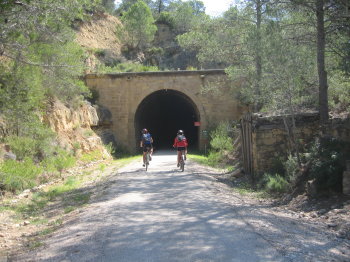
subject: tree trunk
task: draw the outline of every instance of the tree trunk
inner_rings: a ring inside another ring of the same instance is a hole
[[[260,97],[260,87],[262,75],[262,61],[261,54],[262,50],[261,45],[261,32],[262,12],[262,5],[261,0],[256,0],[256,51],[255,57],[256,67],[256,80],[257,80],[255,93],[257,97]],[[258,112],[261,108],[261,106],[259,102],[258,101],[255,105],[254,111]]]
[[[325,46],[326,42],[325,39],[324,16],[324,0],[316,0],[316,6],[317,28],[317,62],[319,81],[319,106],[320,122],[322,126],[327,123],[329,118],[328,105],[328,94],[327,73],[325,67]]]

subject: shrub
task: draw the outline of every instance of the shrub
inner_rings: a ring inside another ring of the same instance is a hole
[[[220,162],[222,158],[222,154],[220,152],[210,151],[208,157],[208,164],[211,166],[217,166]]]
[[[232,138],[228,136],[228,130],[229,124],[227,123],[220,123],[214,131],[212,131],[210,135],[211,139],[210,144],[212,148],[216,151],[220,151],[224,150],[231,151],[233,150],[233,140]]]
[[[100,150],[96,150],[88,153],[83,154],[80,159],[81,161],[85,162],[89,162],[98,160],[103,158],[103,154]]]
[[[26,158],[20,162],[19,161],[9,160],[3,162],[0,166],[0,180],[2,184],[4,184],[6,190],[12,191],[14,192],[18,190],[23,190],[27,188],[30,188],[36,185],[36,181],[38,176],[44,171],[43,167],[34,164],[30,158]]]
[[[278,174],[273,175],[267,174],[265,174],[264,177],[265,177],[264,180],[266,180],[266,184],[265,187],[268,192],[275,193],[282,193],[287,192],[290,188],[290,186],[287,180]]]
[[[105,147],[109,154],[113,156],[116,154],[116,150],[115,146],[111,141],[109,144],[105,145]]]
[[[330,82],[329,87],[329,99],[330,109],[338,112],[349,111],[350,107],[350,81],[348,77],[344,74],[341,72],[336,72],[330,76],[329,81]]]
[[[159,23],[167,24],[171,29],[173,29],[175,25],[175,21],[173,17],[170,13],[171,12],[168,12],[164,11],[160,13],[159,17],[158,17],[156,22]]]
[[[284,165],[285,171],[288,181],[294,183],[296,179],[296,175],[299,169],[298,165],[297,158],[291,155],[289,155],[287,160],[285,161]]]
[[[64,151],[61,151],[55,158],[54,156],[53,162],[55,167],[60,174],[66,169],[75,165],[76,159],[71,155]]]
[[[331,191],[340,192],[342,191],[342,175],[345,168],[345,159],[350,157],[350,144],[332,137],[324,137],[320,139],[317,139],[312,145],[308,159],[312,164],[310,170],[310,177],[315,179],[316,188],[318,192],[327,192]]]
[[[210,144],[211,148],[209,152],[208,159],[208,161],[209,165],[213,166],[217,166],[221,163],[227,162],[227,155],[231,152],[233,151],[233,140],[228,134],[228,130],[229,124],[227,123],[220,123],[210,134],[210,139],[211,137]]]
[[[32,158],[34,158],[36,145],[37,142],[33,139],[29,137],[10,136],[6,138],[6,142],[10,145],[12,150],[16,155],[18,160],[22,160],[27,157]]]
[[[112,73],[131,72],[136,72],[155,71],[159,71],[159,68],[155,66],[147,66],[137,63],[133,63],[127,62],[129,63],[121,63],[116,65],[112,67],[103,65],[99,65],[97,69],[97,73]]]
[[[40,122],[37,121],[37,119],[33,119],[31,123],[24,124],[26,125],[21,132],[21,135],[13,135],[6,137],[6,142],[11,146],[12,150],[16,155],[18,160],[22,160],[27,157],[37,161],[41,161],[46,157],[52,154],[55,149],[53,145],[54,139],[54,134],[52,130],[45,126]]]

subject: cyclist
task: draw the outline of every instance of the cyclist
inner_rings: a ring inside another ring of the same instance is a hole
[[[188,142],[185,136],[184,137],[184,133],[182,130],[178,130],[177,135],[174,140],[173,148],[177,148],[177,167],[181,166],[180,165],[181,154],[183,153],[184,154],[184,158],[186,161],[186,158]]]
[[[149,152],[150,154],[150,160],[152,160],[153,147],[152,142],[153,144],[153,139],[151,135],[145,127],[142,131],[142,134],[140,143],[140,147],[144,148],[143,149],[143,166],[145,166],[146,160],[146,153]]]

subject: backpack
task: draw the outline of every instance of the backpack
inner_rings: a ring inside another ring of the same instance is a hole
[[[151,144],[151,136],[148,132],[147,134],[143,134],[142,136],[142,140],[144,144]]]
[[[186,139],[185,136],[181,135],[178,135],[177,138],[178,142],[180,142]]]

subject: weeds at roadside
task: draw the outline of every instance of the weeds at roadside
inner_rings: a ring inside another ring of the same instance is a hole
[[[201,154],[187,154],[188,158],[199,164],[216,168],[224,169],[228,172],[232,172],[234,169],[235,168],[229,165],[223,165],[218,163],[220,162],[212,161],[214,160],[208,157],[210,156],[199,155]]]
[[[117,169],[139,158],[141,156],[135,156],[124,159],[120,159],[112,161],[113,165],[109,166],[107,163],[101,163],[71,176],[71,172],[64,175],[64,181],[58,180],[52,185],[48,185],[44,187],[38,192],[30,193],[28,197],[14,199],[11,197],[3,198],[0,204],[0,212],[6,212],[9,218],[9,223],[16,224],[22,224],[28,221],[30,226],[20,228],[26,232],[31,232],[20,240],[26,242],[26,246],[30,249],[34,249],[43,245],[43,241],[44,237],[56,231],[63,223],[67,215],[76,210],[88,204],[92,197],[98,197],[103,190],[96,190],[99,186],[104,185],[108,178],[115,174]]]

